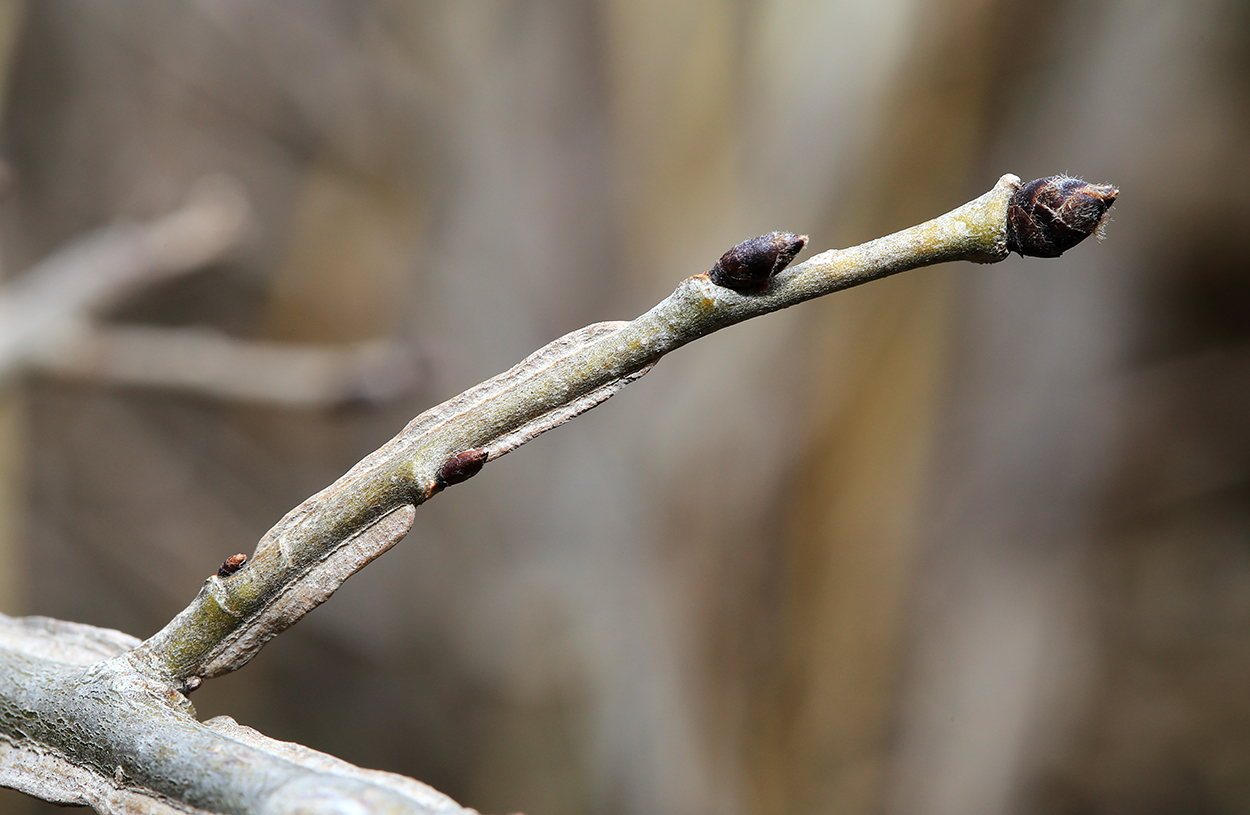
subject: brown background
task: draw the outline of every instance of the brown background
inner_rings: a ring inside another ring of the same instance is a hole
[[[56,616],[148,636],[189,601],[206,575],[419,413],[586,322],[634,317],[739,240],[776,228],[810,233],[815,251],[858,242],[951,209],[1011,171],[1027,179],[1064,170],[1123,189],[1104,244],[1084,243],[1063,258],[921,270],[734,328],[681,351],[623,394],[422,507],[410,537],[239,673],[209,682],[193,697],[202,717],[227,713],[265,733],[424,780],[483,812],[626,815],[862,813],[1243,813],[1250,810],[1250,8],[1237,0],[1147,3],[998,0],[372,1],[321,0],[0,1],[5,197],[0,205],[3,275],[10,278],[89,229],[169,212],[201,175],[226,172],[243,182],[255,210],[245,243],[224,262],[145,292],[110,315],[117,322],[215,328],[238,338],[327,342],[395,337],[422,357],[420,383],[397,399],[293,410],[165,389],[67,381],[33,371],[0,391],[1,611]],[[4,812],[43,811],[5,792]]]

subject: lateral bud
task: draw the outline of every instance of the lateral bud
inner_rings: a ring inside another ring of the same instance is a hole
[[[1113,185],[1096,184],[1063,175],[1058,175],[1027,182],[1015,193],[1008,207],[1006,230],[1008,251],[1014,251],[1023,256],[1056,258],[1091,235],[1102,237],[1102,226],[1119,193]]]
[[[717,285],[739,291],[760,292],[767,288],[769,281],[787,266],[806,245],[809,237],[788,232],[775,231],[740,243],[725,253],[708,273],[711,281]]]
[[[224,578],[228,577],[239,571],[247,561],[248,555],[241,553],[230,556],[225,559],[219,568],[217,573],[219,577]]]
[[[488,457],[488,451],[478,448],[472,448],[448,459],[440,468],[435,477],[435,485],[439,489],[465,481],[477,474],[482,469]]]

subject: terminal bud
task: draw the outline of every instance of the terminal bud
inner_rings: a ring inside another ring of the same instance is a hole
[[[1120,191],[1114,186],[1090,183],[1063,175],[1058,175],[1035,180],[1022,185],[1010,202],[1007,214],[1007,250],[1031,257],[1057,257],[1091,235],[1101,236],[1101,228]]]

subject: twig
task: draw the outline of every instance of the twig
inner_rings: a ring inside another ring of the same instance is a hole
[[[560,338],[506,372],[417,417],[401,433],[330,486],[293,510],[264,536],[246,567],[226,577],[210,576],[191,605],[128,657],[140,671],[189,691],[203,679],[238,669],[272,638],[330,596],[344,580],[404,537],[411,525],[415,507],[464,475],[466,455],[476,468],[598,404],[647,372],[664,354],[721,328],[826,294],[917,267],[959,259],[985,263],[1003,260],[1010,248],[1030,255],[1035,246],[1054,255],[1048,231],[1058,225],[1093,234],[1116,196],[1114,187],[1084,184],[1065,187],[1067,207],[1033,202],[1037,181],[1022,189],[1018,177],[1006,174],[990,192],[934,220],[850,249],[828,251],[786,271],[780,271],[807,239],[776,232],[734,248],[708,273],[688,278],[666,299],[634,321],[594,324]]]
[[[366,812],[459,813],[457,805],[432,790],[342,765],[298,746],[283,746],[221,720],[200,724],[184,695],[210,677],[242,666],[267,641],[328,597],[349,576],[405,536],[418,505],[443,489],[473,476],[486,462],[598,404],[646,372],[662,355],[715,330],[831,292],[913,268],[950,260],[999,261],[1012,250],[1053,255],[1073,242],[1053,228],[1093,234],[1117,194],[1113,187],[1074,186],[1064,201],[1020,197],[1018,178],[1007,175],[989,193],[937,219],[851,249],[826,252],[788,271],[783,268],[807,239],[779,232],[743,243],[726,254],[710,272],[684,280],[672,295],[635,321],[591,325],[551,343],[511,370],[417,417],[404,431],[332,485],[288,514],[262,539],[251,561],[241,554],[228,557],[189,606],[156,635],[138,646],[124,635],[56,621],[0,619],[0,747],[0,782],[54,800],[90,803],[103,813],[224,811],[262,814],[345,811],[349,801]]]

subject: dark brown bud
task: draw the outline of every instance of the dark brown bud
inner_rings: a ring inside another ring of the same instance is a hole
[[[740,291],[760,292],[766,288],[770,280],[788,265],[808,242],[808,236],[785,232],[772,232],[743,242],[725,253],[709,272],[710,279],[717,285]]]
[[[183,683],[183,693],[188,694],[199,688],[202,683],[202,678],[199,676],[193,675],[186,678]]]
[[[217,575],[223,579],[239,571],[247,561],[248,555],[241,553],[228,557],[220,566]]]
[[[1027,182],[1017,191],[1009,204],[1007,216],[1007,249],[1023,256],[1042,257],[1057,257],[1092,234],[1097,234],[1101,239],[1101,227],[1119,192],[1115,186],[1089,183],[1076,178],[1059,175]]]
[[[440,468],[435,477],[436,486],[440,488],[464,482],[478,473],[485,464],[489,454],[485,449],[472,448],[448,459]]]

